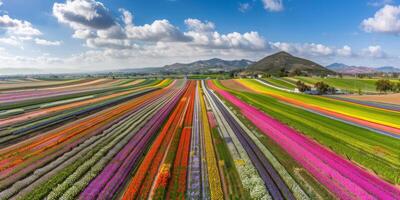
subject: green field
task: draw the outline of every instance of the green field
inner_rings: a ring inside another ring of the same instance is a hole
[[[341,155],[373,171],[380,176],[393,183],[400,183],[400,144],[397,139],[378,134],[363,128],[351,125],[316,114],[294,106],[283,103],[275,98],[265,94],[260,94],[249,92],[240,92],[235,90],[226,88],[216,80],[215,82],[218,86],[230,92],[241,99],[260,109],[266,113],[304,134],[316,140],[320,143]]]
[[[400,114],[397,112],[392,112],[380,109],[370,107],[362,106],[347,102],[332,99],[321,96],[311,95],[295,93],[291,93],[275,89],[264,85],[254,80],[246,79],[240,79],[238,81],[251,88],[258,92],[267,94],[268,96],[275,95],[285,98],[291,99],[311,105],[323,108],[328,110],[369,121],[386,125],[399,128],[400,126]]]
[[[296,84],[292,81],[289,81],[283,78],[275,77],[271,77],[267,78],[264,78],[264,80],[273,85],[281,88],[293,90],[296,88]]]
[[[377,93],[375,84],[378,79],[365,79],[350,77],[337,78],[335,77],[328,77],[324,78],[318,77],[307,77],[295,76],[297,77],[285,78],[285,79],[293,81],[298,80],[305,82],[306,84],[313,85],[318,82],[324,82],[328,84],[329,85],[347,92],[356,93],[357,93],[360,89],[362,93]]]

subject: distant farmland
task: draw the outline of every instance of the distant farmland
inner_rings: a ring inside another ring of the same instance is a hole
[[[297,76],[299,77],[288,78],[284,78],[284,80],[292,81],[296,81],[299,80],[304,82],[307,84],[313,85],[318,82],[324,82],[331,86],[335,87],[336,88],[353,93],[356,93],[360,91],[364,93],[378,93],[376,90],[376,86],[375,84],[378,79],[359,78],[349,77],[338,78],[334,77],[321,78],[319,77],[303,77]]]
[[[290,92],[298,79],[310,85],[322,80],[335,87],[354,92],[361,88],[364,92],[375,92],[375,80],[369,79],[297,77],[289,78],[265,78],[266,83],[253,79],[199,80],[216,76],[199,75],[183,79],[148,79],[86,78],[65,80],[59,79],[9,79],[0,81],[0,199],[196,199],[398,199],[400,195],[400,111],[394,106],[387,106],[377,100],[380,96],[361,98],[353,100]]]

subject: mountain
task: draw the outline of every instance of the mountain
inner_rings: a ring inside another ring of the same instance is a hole
[[[333,71],[337,72],[345,70],[349,68],[350,66],[347,65],[342,63],[335,63],[331,64],[325,67]]]
[[[380,67],[376,68],[377,71],[385,73],[400,73],[400,68],[398,68],[391,66],[382,66],[384,67]]]
[[[388,73],[393,73],[395,72],[400,73],[400,68],[398,68],[391,66],[386,66],[375,68],[371,67],[357,66],[350,66],[345,64],[339,63],[334,63],[325,67],[336,72],[344,74],[356,74],[375,73],[379,72]]]
[[[299,70],[304,73],[317,75],[322,74],[331,74],[335,72],[329,70],[318,64],[309,60],[293,56],[286,52],[282,51],[275,54],[268,56],[253,64],[248,67],[248,71],[260,71],[275,75],[281,73],[282,68],[283,69],[288,72],[292,72],[296,70]]]
[[[325,67],[333,71],[344,74],[358,74],[369,73],[373,73],[377,72],[377,70],[373,68],[369,67],[359,66],[351,66],[341,63],[334,63]]]
[[[210,71],[229,71],[246,68],[248,66],[254,63],[253,61],[243,59],[241,60],[231,60],[233,61],[223,60],[218,58],[215,58],[207,60],[202,60],[190,63],[184,64],[180,63],[176,63],[171,65],[167,65],[163,67],[163,71],[173,72],[180,73],[207,72]]]

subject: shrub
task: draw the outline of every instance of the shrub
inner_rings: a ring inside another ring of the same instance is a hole
[[[380,79],[382,80],[378,80],[375,84],[376,86],[376,90],[380,92],[385,92],[385,93],[392,90],[394,86],[394,84],[392,84],[389,80],[385,79]]]
[[[296,85],[300,92],[310,91],[311,89],[311,87],[307,85],[303,82],[302,81],[298,81],[297,80]]]

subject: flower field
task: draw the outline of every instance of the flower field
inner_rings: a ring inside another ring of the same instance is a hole
[[[219,80],[155,79],[127,79],[84,78],[69,80],[50,80],[28,79],[0,81],[0,199],[125,199],[305,199],[400,199],[400,112],[394,109],[385,109],[350,101],[288,92],[271,87],[256,80],[246,79]],[[285,85],[291,90],[291,84],[282,80],[272,79],[267,81],[273,85]]]

